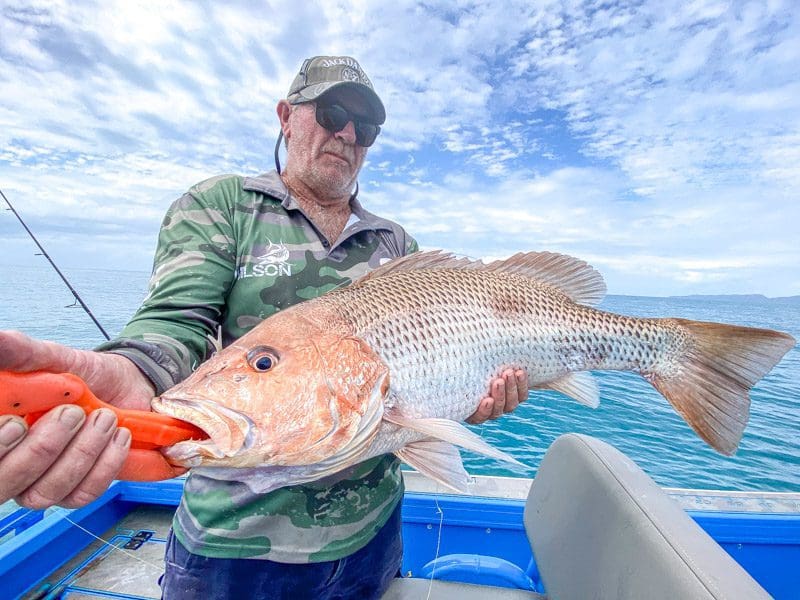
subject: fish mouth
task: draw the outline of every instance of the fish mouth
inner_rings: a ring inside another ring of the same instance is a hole
[[[152,400],[151,407],[154,412],[171,416],[196,426],[208,435],[210,439],[201,441],[183,441],[161,449],[162,453],[172,462],[187,467],[198,466],[206,459],[223,459],[235,456],[253,447],[257,429],[253,420],[241,412],[222,406],[218,403],[200,396],[171,396],[164,394]]]

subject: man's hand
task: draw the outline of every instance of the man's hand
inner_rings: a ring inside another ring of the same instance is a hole
[[[465,422],[472,424],[480,424],[489,419],[495,419],[516,409],[519,404],[527,398],[528,392],[528,383],[527,372],[520,370],[515,371],[508,369],[502,373],[502,376],[493,380],[490,386],[490,395],[482,399],[477,410]]]
[[[80,407],[65,405],[53,409],[36,422],[29,431],[23,419],[13,416],[0,416],[0,503],[12,498],[21,506],[40,509],[55,505],[73,508],[87,504],[105,492],[127,457],[131,438],[129,430],[116,428],[116,415],[108,409],[100,409],[86,416]],[[50,342],[35,340],[17,332],[0,331],[0,370],[25,372],[39,370],[74,373],[84,380],[96,396],[107,402],[121,407],[148,410],[154,393],[152,385],[133,363],[122,356],[74,349]]]

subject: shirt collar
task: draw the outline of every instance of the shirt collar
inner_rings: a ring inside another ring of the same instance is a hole
[[[244,178],[243,185],[243,190],[263,193],[280,201],[282,206],[288,210],[300,210],[300,205],[291,194],[276,170],[272,170],[257,176]],[[352,214],[347,224],[346,229],[358,220],[359,229],[383,229],[392,230],[390,222],[364,209],[358,198],[351,198],[350,205]]]

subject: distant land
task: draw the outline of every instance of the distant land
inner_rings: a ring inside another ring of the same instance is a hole
[[[693,294],[689,295],[665,296],[665,298],[680,300],[695,300],[746,303],[773,304],[795,304],[800,305],[800,295],[781,297],[768,297],[761,294]]]
[[[800,305],[800,295],[777,297],[768,297],[762,294],[699,294],[681,295],[653,296],[633,294],[617,294],[609,293],[606,297],[645,298],[653,298],[695,301],[713,301],[742,303]],[[68,275],[73,272],[94,271],[137,274],[145,281],[149,278],[151,272],[140,269],[132,270],[128,269],[87,267],[64,267],[63,271]],[[0,268],[17,269],[40,269],[44,271],[53,271],[52,267],[44,261],[38,264],[32,265],[12,264],[4,262],[0,256]]]
[[[728,301],[762,303],[800,303],[800,295],[792,296],[770,298],[761,294],[729,294],[716,295],[694,294],[696,295],[676,296],[670,296],[670,298],[677,299],[690,300],[694,299],[701,300]]]

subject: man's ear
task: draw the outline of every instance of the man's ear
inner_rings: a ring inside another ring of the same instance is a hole
[[[287,100],[283,99],[277,103],[276,110],[284,137],[288,140],[290,134],[289,131],[289,120],[292,110],[292,106]]]

